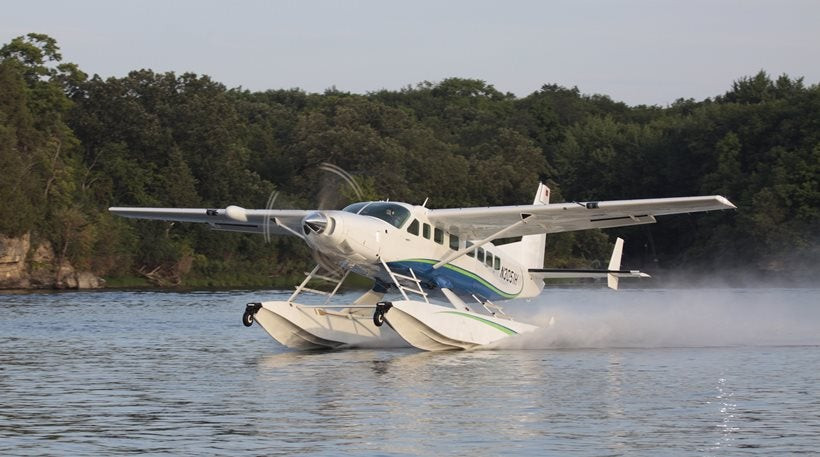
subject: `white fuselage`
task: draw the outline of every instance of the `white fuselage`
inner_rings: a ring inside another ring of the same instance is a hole
[[[410,268],[428,290],[447,288],[461,296],[495,300],[537,296],[543,288],[543,281],[533,279],[524,267],[502,246],[494,246],[488,243],[437,268],[433,265],[465,246],[467,242],[445,228],[432,226],[427,217],[428,208],[401,203],[369,202],[358,208],[352,205],[343,211],[324,211],[306,216],[303,228],[307,244],[340,266],[377,280],[377,284],[389,285],[391,281],[383,263],[393,271],[408,273]]]

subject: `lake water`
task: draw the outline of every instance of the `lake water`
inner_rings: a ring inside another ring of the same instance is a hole
[[[247,301],[285,298],[284,292],[85,292],[0,295],[0,455],[343,455],[767,455],[818,454],[820,450],[820,289],[757,289],[653,290],[547,289],[539,299],[511,303],[506,309],[520,320],[548,326],[542,330],[483,351],[426,353],[411,349],[393,349],[296,352],[280,346],[257,326],[243,328],[240,317]]]

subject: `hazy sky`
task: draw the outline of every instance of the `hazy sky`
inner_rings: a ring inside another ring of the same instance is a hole
[[[31,32],[45,33],[57,39],[65,61],[76,62],[84,71],[105,76],[123,76],[133,69],[148,68],[158,71],[193,72],[208,75],[228,86],[259,90],[299,87],[310,92],[321,92],[334,85],[341,90],[362,93],[384,88],[393,90],[427,80],[435,82],[451,76],[483,79],[500,90],[524,96],[549,83],[578,87],[583,93],[600,93],[630,104],[668,104],[681,97],[700,99],[724,93],[737,78],[753,74],[762,69],[774,75],[804,76],[809,84],[820,82],[820,0],[532,1],[236,1],[135,1],[89,0],[20,2],[7,0],[0,3],[0,42]]]

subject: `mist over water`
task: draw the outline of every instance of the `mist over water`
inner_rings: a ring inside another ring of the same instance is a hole
[[[506,309],[517,320],[538,325],[542,329],[497,344],[492,349],[616,348],[703,347],[721,346],[820,345],[820,289],[811,288],[791,289],[674,289],[624,290],[614,291],[607,289],[548,289],[540,296],[531,300],[511,303]]]

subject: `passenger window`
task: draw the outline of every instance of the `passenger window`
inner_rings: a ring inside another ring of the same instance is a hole
[[[470,257],[475,257],[475,250],[471,250],[473,251],[470,251],[466,254]],[[466,243],[466,247],[469,247],[473,245],[474,244],[468,241]]]
[[[459,241],[460,241],[458,236],[451,234],[450,233],[449,240],[449,245],[450,249],[454,250],[458,250],[459,248]]]
[[[430,239],[431,233],[431,227],[429,224],[425,223],[423,225],[423,237],[427,239]]]
[[[492,268],[493,264],[493,254],[486,252],[485,263],[488,267]]]
[[[501,268],[501,261],[499,257],[495,257],[494,262],[494,269],[496,270],[500,270]]]
[[[419,221],[415,219],[414,219],[408,227],[407,230],[410,233],[417,236],[419,235]]]
[[[443,244],[444,238],[444,233],[442,229],[438,228],[434,228],[434,241],[439,244]]]
[[[484,262],[485,254],[484,249],[482,248],[478,248],[477,251],[477,260],[480,262]]]

